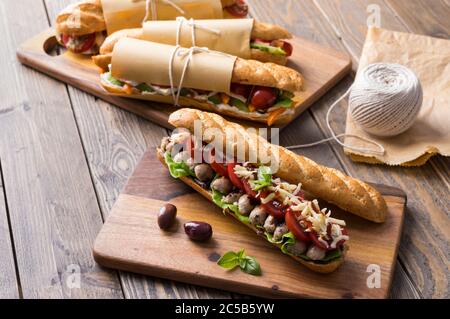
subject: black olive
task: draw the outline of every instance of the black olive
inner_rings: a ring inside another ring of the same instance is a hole
[[[210,224],[203,222],[193,221],[191,221],[184,224],[184,228],[185,232],[191,240],[198,241],[206,241],[210,239],[212,235],[212,228]]]
[[[177,209],[174,205],[167,203],[169,204],[166,204],[162,207],[161,208],[158,215],[158,219],[157,219],[159,227],[164,230],[166,230],[170,228],[174,223],[176,218],[177,213]]]

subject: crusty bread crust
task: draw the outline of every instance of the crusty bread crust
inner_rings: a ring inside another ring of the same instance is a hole
[[[136,28],[132,29],[126,29],[118,31],[115,32],[107,37],[104,42],[100,48],[100,54],[108,54],[113,52],[114,47],[119,40],[123,38],[129,38],[142,39],[143,35],[143,29],[141,28]]]
[[[236,0],[221,0],[222,6],[223,8],[234,5],[236,2]]]
[[[293,69],[272,63],[265,63],[254,60],[248,60],[237,58],[234,67],[232,77],[232,82],[235,83],[272,87],[291,92],[297,92],[302,90],[303,83],[303,79],[300,73]]]
[[[170,114],[169,123],[174,126],[186,128],[193,132],[195,120],[200,120],[204,128],[213,128],[222,132],[223,140],[221,145],[228,145],[236,152],[237,145],[232,141],[245,141],[244,146],[247,158],[249,158],[249,153],[263,150],[267,154],[279,154],[277,176],[286,181],[293,184],[302,183],[302,188],[312,195],[335,205],[349,212],[371,221],[379,223],[384,222],[387,216],[387,205],[381,194],[373,187],[357,179],[350,177],[335,169],[322,166],[307,158],[296,154],[280,146],[272,144],[256,134],[247,132],[241,125],[227,121],[219,115],[192,109],[182,109]],[[209,144],[213,140],[205,140]],[[255,153],[257,159],[260,153]]]
[[[347,244],[344,247],[343,256],[326,264],[321,264],[315,263],[311,261],[307,261],[292,255],[288,255],[312,271],[324,274],[334,272],[344,262],[345,256],[349,248]],[[191,179],[187,177],[182,177],[179,179],[192,188],[203,196],[210,201],[212,201],[212,197],[210,192],[197,184]],[[164,159],[163,151],[158,148],[157,153],[158,158],[163,165],[167,166]],[[244,224],[248,227],[254,231],[259,236],[266,239],[264,235],[260,235],[260,231],[254,226],[249,224]],[[224,212],[228,215],[234,218],[240,222],[238,218],[234,214],[229,212],[225,210]],[[281,248],[281,244],[272,244],[280,248]]]
[[[268,118],[268,114],[262,114],[255,112],[244,112],[237,109],[236,108],[228,109],[221,108],[211,103],[203,102],[187,97],[180,96],[179,105],[183,107],[192,107],[206,111],[219,113],[223,115],[247,121],[253,121],[267,125]],[[127,94],[122,88],[113,86],[101,80],[102,87],[111,94],[123,97],[138,99],[145,99],[143,95],[138,90],[134,89],[132,90],[131,94]],[[280,126],[288,124],[292,119],[294,112],[288,110],[284,113],[280,115],[272,125],[273,126]],[[153,95],[149,100],[162,103],[173,104],[173,100],[171,96]]]
[[[254,23],[251,35],[251,39],[259,39],[267,41],[282,39],[292,39],[292,34],[288,30],[278,25],[259,22],[255,20]]]
[[[87,0],[72,4],[59,13],[56,19],[55,27],[58,33],[62,34],[66,34],[74,36],[78,36],[85,35],[106,30],[106,25],[100,0]]]

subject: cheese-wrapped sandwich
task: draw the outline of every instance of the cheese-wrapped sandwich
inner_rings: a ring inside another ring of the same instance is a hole
[[[250,19],[241,19],[227,20],[223,19],[211,20],[201,20],[189,21],[184,18],[177,18],[177,21],[149,21],[141,28],[120,30],[107,37],[100,49],[100,55],[93,57],[97,64],[106,70],[110,63],[114,45],[122,38],[129,37],[149,41],[173,45],[178,44],[187,48],[194,46],[207,47],[212,50],[220,51],[246,59],[252,59],[264,62],[272,62],[281,65],[285,65],[293,50],[292,45],[283,39],[293,38],[291,34],[281,26],[263,23]]]
[[[230,55],[204,48],[184,48],[129,38],[122,38],[115,44],[112,56],[110,69],[101,75],[101,85],[112,94],[134,98],[194,107],[242,119],[260,122],[269,125],[280,125],[288,122],[294,115],[294,111],[299,102],[303,83],[302,76],[295,70],[275,64],[243,59]]]
[[[179,16],[183,16],[188,18],[203,19],[240,18],[247,16],[248,8],[243,0],[117,0],[86,0],[69,5],[58,14],[55,25],[57,38],[61,45],[73,52],[83,54],[97,54],[99,49],[107,34],[111,34],[119,30],[140,27],[145,17],[151,20],[172,20]]]

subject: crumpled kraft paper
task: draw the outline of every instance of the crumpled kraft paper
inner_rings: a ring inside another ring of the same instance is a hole
[[[144,83],[170,86],[169,68],[172,54],[175,48],[174,46],[129,38],[123,38],[119,40],[114,49],[111,65],[112,65],[111,72],[114,77],[120,79],[133,81],[139,83]],[[229,93],[232,74],[236,57],[215,51],[194,53],[186,71],[183,83],[183,87],[198,89],[209,91]],[[176,54],[173,59],[173,84],[178,87],[183,71],[186,62],[188,58]]]
[[[212,50],[223,52],[246,59],[251,58],[251,53],[250,42],[254,21],[253,19],[208,19],[206,20],[194,20],[196,27],[193,28],[186,23],[181,23],[180,34],[180,46],[188,48],[193,47],[192,34],[192,29],[194,29],[195,35],[195,45],[201,47],[207,47]],[[177,33],[179,22],[174,20],[170,21],[149,21],[144,24],[143,29],[143,40],[151,41],[171,45],[176,45]],[[211,32],[212,30],[219,33]]]
[[[424,101],[417,120],[409,130],[397,136],[389,138],[379,138],[366,133],[353,121],[349,111],[347,117],[346,134],[358,135],[375,141],[383,145],[386,151],[384,155],[369,155],[345,148],[345,152],[354,160],[370,163],[409,166],[417,166],[425,164],[428,159],[437,153],[446,156],[450,156],[450,40],[440,39],[419,35],[397,32],[376,28],[369,28],[359,65],[359,71],[368,65],[376,62],[397,63],[407,66],[414,71],[421,81],[424,93]],[[345,139],[345,143],[351,146],[373,148],[374,145],[349,137]]]
[[[116,31],[124,29],[141,27],[144,18],[146,13],[146,0],[101,0],[108,34],[111,34]],[[173,7],[161,1],[156,1],[157,16],[157,20],[172,20],[179,16],[185,16],[186,18],[203,19],[219,19],[223,18],[222,4],[220,0],[171,0],[184,11],[184,15]],[[151,9],[148,20],[152,19]]]

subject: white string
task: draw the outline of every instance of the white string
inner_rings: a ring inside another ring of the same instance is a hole
[[[180,45],[180,39],[181,31],[183,23],[187,23],[187,25],[191,27],[191,32],[192,46],[196,46],[196,28],[197,28],[213,33],[217,35],[220,35],[221,31],[217,29],[211,28],[210,27],[195,23],[194,19],[192,18],[191,17],[188,21],[185,17],[177,17],[176,20],[178,22],[176,36],[176,45]]]
[[[169,68],[169,79],[174,106],[179,106],[178,104],[181,92],[181,90],[188,67],[195,53],[206,52],[210,52],[208,48],[200,47],[192,47],[188,49],[182,48],[178,45],[174,47],[174,49],[170,57]],[[173,64],[176,54],[182,58],[186,58],[183,68],[176,95],[175,94],[175,88],[173,78]]]
[[[320,140],[316,142],[305,144],[291,146],[285,147],[288,149],[293,149],[306,148],[322,144],[326,142],[334,140],[340,145],[347,148],[364,153],[369,154],[375,154],[384,155],[385,151],[384,147],[380,144],[376,142],[366,138],[350,134],[343,133],[338,135],[336,135],[332,127],[331,128],[330,117],[331,113],[334,109],[342,100],[348,96],[352,89],[351,86],[347,91],[330,106],[327,112],[326,117],[326,121],[327,127],[330,132],[332,137]],[[375,150],[367,148],[362,148],[349,145],[344,143],[338,139],[344,137],[353,137],[372,144],[377,146],[380,150]]]
[[[147,20],[149,16],[150,12],[149,13],[149,8],[151,8],[152,18],[152,20],[157,20],[157,8],[156,1],[159,1],[157,0],[146,0],[146,13],[142,22],[143,25]],[[170,0],[158,0],[164,3],[171,6],[179,12],[184,15],[186,12],[172,1]]]
[[[350,95],[349,100],[349,111],[353,119],[364,131],[377,136],[394,136],[400,134],[410,128],[416,119],[423,101],[423,92],[419,79],[412,71],[404,66],[397,64],[376,63],[369,65],[360,73],[352,86],[336,101],[329,108],[326,115],[326,123],[332,137],[308,144],[298,145],[287,147],[291,149],[303,148],[321,144],[333,140],[343,147],[363,153],[384,155],[385,150],[382,145],[372,140],[359,136],[348,134],[336,135],[330,124],[330,115],[334,108],[345,98]],[[352,146],[339,141],[340,137],[352,137],[377,146],[379,150]]]
[[[178,104],[185,76],[190,63],[193,58],[194,54],[199,53],[205,52],[218,55],[232,57],[234,57],[230,55],[222,52],[216,51],[211,51],[205,47],[198,47],[194,46],[188,49],[187,48],[183,48],[179,45],[176,45],[173,50],[170,57],[169,64],[169,80],[174,106],[180,106]],[[173,79],[173,64],[176,55],[182,58],[187,58],[183,67],[181,76],[177,90],[177,94],[175,94],[175,87]]]

